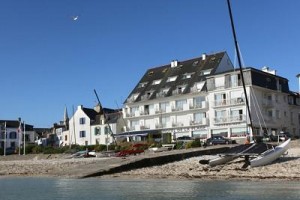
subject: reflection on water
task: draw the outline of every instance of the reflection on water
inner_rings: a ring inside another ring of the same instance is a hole
[[[244,199],[249,200],[264,199],[268,200],[283,199],[299,199],[300,193],[300,183],[296,182],[280,181],[276,182],[258,181],[225,181],[181,180],[120,180],[114,179],[110,180],[96,179],[66,179],[44,178],[0,178],[0,200],[27,200],[31,199],[38,200],[58,200],[70,199],[74,200],[93,199],[179,199],[218,199],[229,200]]]

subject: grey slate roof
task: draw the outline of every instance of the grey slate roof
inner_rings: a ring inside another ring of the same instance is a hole
[[[143,97],[147,95],[147,99],[153,99],[158,98],[156,94],[160,93],[162,89],[166,88],[170,88],[166,94],[164,94],[164,97],[171,96],[173,92],[179,85],[186,86],[182,94],[190,92],[190,88],[196,83],[201,81],[205,81],[205,75],[203,75],[203,71],[208,70],[212,70],[210,74],[213,74],[224,56],[226,52],[215,53],[217,54],[206,55],[206,60],[202,60],[202,57],[198,57],[193,59],[182,61],[178,61],[177,67],[171,67],[171,64],[165,65],[159,67],[148,69],[144,75],[136,86],[130,94],[127,99],[124,103],[128,103],[130,98],[134,94],[139,94],[139,96],[133,101],[136,102],[143,100]],[[167,81],[169,77],[174,77],[172,76],[177,76],[176,81],[170,82]],[[153,85],[153,81],[157,80],[161,80],[160,84]],[[184,79],[185,74],[192,74],[191,78]],[[141,87],[142,84],[145,87]],[[204,87],[202,90],[206,88]]]

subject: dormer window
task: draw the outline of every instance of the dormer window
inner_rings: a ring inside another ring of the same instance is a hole
[[[210,74],[212,70],[210,69],[206,70],[202,70],[199,75],[201,76],[204,75],[209,75]]]
[[[141,84],[140,82],[138,88],[141,88],[146,87],[146,86],[148,82],[142,82]]]
[[[187,79],[191,78],[193,73],[185,73],[187,74],[183,74],[183,78],[181,79]]]
[[[132,102],[136,100],[139,95],[139,93],[134,93],[136,94],[133,94],[129,97],[127,101],[130,102]]]
[[[176,80],[177,78],[177,76],[171,76],[173,77],[168,77],[167,83],[168,82],[172,82]]]
[[[161,79],[157,79],[159,80],[154,80],[152,84],[153,85],[157,85],[161,83]]]
[[[165,97],[169,91],[171,89],[169,88],[162,88],[159,93],[156,94],[157,97]]]

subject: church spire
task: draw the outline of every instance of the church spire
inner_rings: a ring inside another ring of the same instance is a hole
[[[64,121],[63,119],[64,124],[66,127],[67,128],[68,128],[69,120],[67,108],[65,105],[64,116]]]

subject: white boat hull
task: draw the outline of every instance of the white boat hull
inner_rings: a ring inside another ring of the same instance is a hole
[[[271,163],[277,159],[283,154],[287,151],[289,144],[291,139],[288,139],[288,140],[277,146],[276,147],[265,152],[261,155],[250,161],[250,166],[252,167],[256,167],[266,165]]]
[[[230,155],[226,156],[227,155],[223,156],[221,156],[221,155],[213,159],[209,160],[208,164],[210,164],[208,165],[212,167],[214,166],[221,165],[231,161],[239,157],[240,156],[234,156]]]

